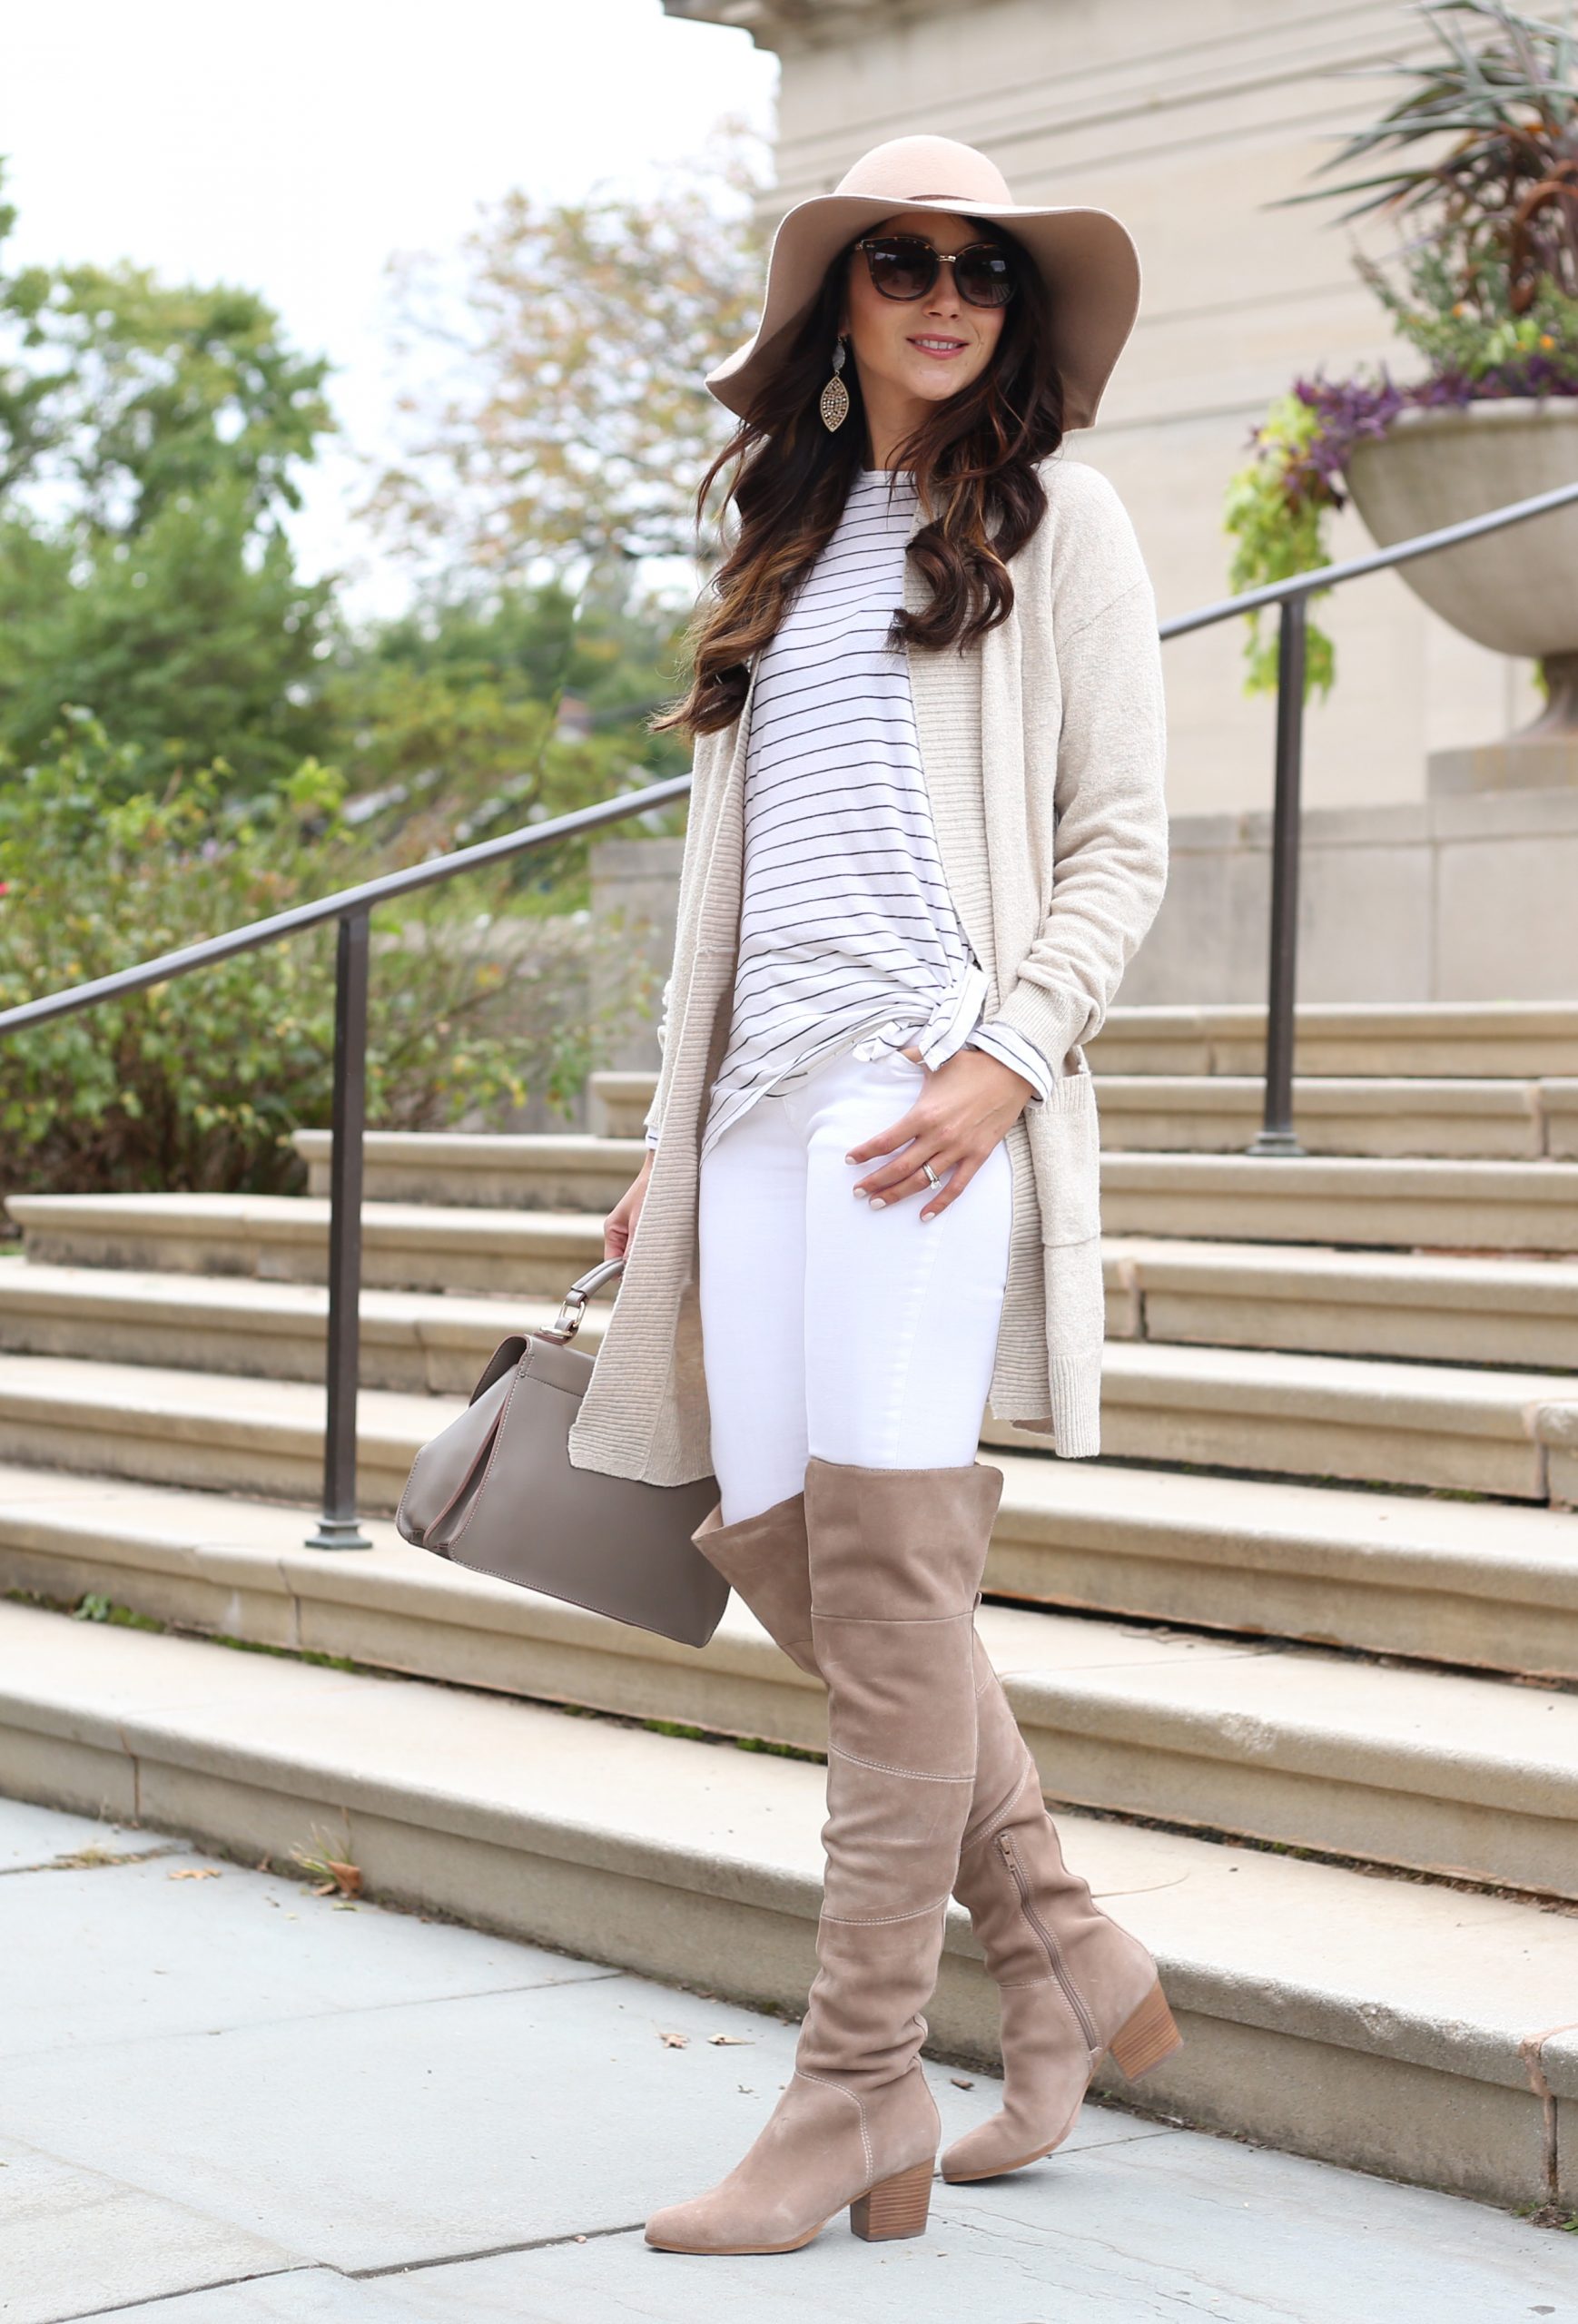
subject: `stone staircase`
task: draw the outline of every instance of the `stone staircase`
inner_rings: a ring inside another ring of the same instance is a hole
[[[1141,2102],[1228,2132],[1516,2205],[1578,2205],[1578,1008],[1305,1010],[1297,1113],[1309,1160],[1244,1156],[1257,1117],[1257,1011],[1119,1009],[1092,1051],[1101,1107],[1109,1333],[1101,1462],[1060,1463],[990,1422],[981,1443],[1006,1479],[981,1620],[1077,1859],[1160,1958],[1187,2043],[1138,2093]],[[599,1137],[370,1138],[359,1475],[374,1550],[336,1557],[301,1547],[321,1465],[327,1141],[301,1138],[317,1190],[298,1200],[232,1197],[15,1198],[21,1251],[0,1259],[0,1790],[284,1854],[324,1826],[380,1893],[745,1999],[796,2007],[813,1968],[822,1774],[804,1758],[717,1741],[821,1748],[822,1699],[735,1602],[703,1654],[461,1572],[400,1542],[387,1521],[416,1450],[459,1404],[505,1329],[549,1320],[567,1282],[601,1255],[600,1216],[634,1175],[649,1077],[598,1077]],[[956,1918],[932,2025],[950,2053],[991,2059],[994,2016],[966,1924]],[[175,1631],[60,1619],[87,1595]]]

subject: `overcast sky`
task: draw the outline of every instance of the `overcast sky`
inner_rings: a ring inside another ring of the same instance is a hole
[[[229,0],[83,0],[57,12],[1,0],[0,152],[19,219],[11,260],[144,263],[170,281],[232,281],[259,290],[281,312],[296,344],[340,366],[330,389],[353,444],[377,450],[390,402],[384,261],[395,249],[452,250],[486,204],[516,186],[538,198],[574,198],[602,179],[637,191],[662,162],[695,146],[725,111],[771,130],[777,62],[737,31],[668,19],[656,0],[275,0],[266,7]],[[346,459],[331,458],[314,480],[296,539],[306,569],[354,566],[366,548],[344,513],[362,478]],[[366,570],[352,600],[364,606],[390,603],[388,584]]]

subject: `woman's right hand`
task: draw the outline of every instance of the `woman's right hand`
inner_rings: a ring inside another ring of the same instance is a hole
[[[638,1221],[650,1177],[656,1148],[649,1146],[640,1171],[635,1181],[605,1219],[604,1259],[626,1256]]]

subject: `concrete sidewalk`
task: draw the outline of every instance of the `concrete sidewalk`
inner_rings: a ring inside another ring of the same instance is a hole
[[[1482,2324],[1531,2315],[1578,2321],[1578,2240],[1457,2200],[1090,2107],[1060,2154],[1000,2184],[937,2191],[924,2239],[868,2248],[839,2216],[807,2250],[774,2259],[703,2260],[651,2252],[641,2239],[647,2211],[707,2186],[738,2159],[791,2070],[794,2027],[626,1974],[454,1926],[315,1896],[299,1883],[219,1861],[166,1837],[0,1802],[0,2324],[50,2324],[109,2313],[145,2324],[1153,2324],[1188,2313],[1238,2324]],[[992,2110],[993,2084],[931,2068],[948,2137]]]

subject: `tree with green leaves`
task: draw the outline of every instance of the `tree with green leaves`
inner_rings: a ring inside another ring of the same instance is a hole
[[[557,581],[447,602],[425,602],[399,618],[380,624],[339,657],[329,697],[337,724],[337,753],[369,833],[411,860],[559,814],[686,770],[689,754],[668,737],[647,734],[645,717],[669,693],[678,618],[649,606],[616,610],[585,591],[578,601]],[[584,905],[588,837],[562,842],[520,867],[518,886],[521,908],[538,911]],[[671,809],[654,828],[673,828]]]
[[[66,704],[89,709],[118,740],[173,769],[225,760],[241,788],[273,787],[329,741],[322,681],[332,626],[332,585],[299,579],[281,518],[301,503],[298,476],[330,424],[323,361],[295,351],[265,300],[236,288],[170,287],[135,266],[5,269],[0,262],[0,752],[23,763],[44,750]],[[15,213],[0,204],[0,248]]]
[[[513,192],[488,212],[463,246],[464,278],[457,296],[447,263],[409,258],[395,262],[400,360],[429,374],[401,398],[407,450],[380,478],[370,509],[393,549],[424,575],[465,572],[491,578],[619,569],[645,559],[694,556],[695,490],[732,422],[704,388],[704,375],[752,332],[764,255],[755,204],[764,182],[761,143],[740,120],[725,118],[698,164],[673,171],[657,199],[597,193],[580,202],[547,203]]]
[[[380,475],[367,513],[419,585],[418,606],[340,656],[333,691],[351,787],[407,824],[409,844],[441,845],[557,813],[685,769],[689,752],[646,730],[646,715],[677,691],[686,604],[670,604],[644,581],[647,559],[681,558],[693,579],[695,492],[730,421],[704,389],[703,375],[750,330],[762,264],[755,210],[760,155],[743,124],[725,119],[707,153],[650,196],[596,194],[580,202],[539,204],[519,192],[497,204],[455,257],[397,261],[398,359],[413,383],[399,399],[407,451]],[[531,896],[580,901],[585,842],[533,868]],[[648,823],[666,832],[683,828],[683,805]]]

